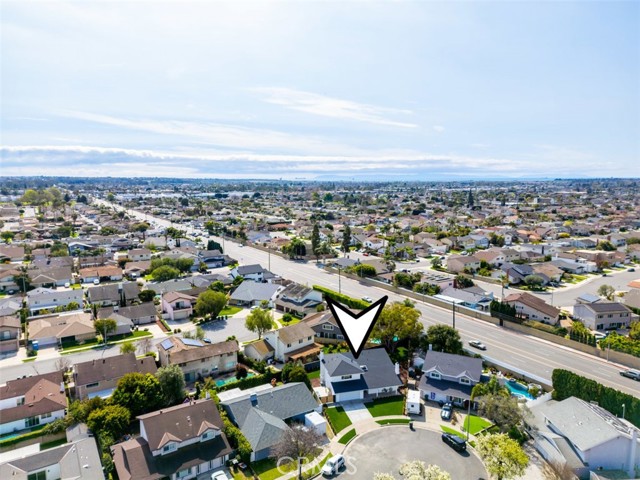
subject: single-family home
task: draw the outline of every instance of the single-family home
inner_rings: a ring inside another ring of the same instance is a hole
[[[260,339],[247,344],[244,347],[244,355],[249,358],[256,361],[266,361],[274,358],[275,349],[264,339]]]
[[[200,250],[198,253],[198,258],[199,262],[203,263],[209,268],[219,268],[225,266],[227,263],[227,257],[223,253],[216,249],[212,250]]]
[[[39,444],[34,444],[4,452],[0,460],[0,478],[15,480],[41,480],[64,479],[103,480],[105,476],[101,463],[95,437],[86,435],[59,446],[41,450]]]
[[[60,306],[68,308],[71,304],[75,304],[79,310],[83,307],[83,291],[79,289],[63,290],[56,290],[45,288],[37,288],[27,292],[27,304],[31,314],[35,314],[40,311],[45,310],[52,310]]]
[[[179,480],[192,479],[224,466],[232,451],[228,441],[223,431],[224,425],[216,404],[211,399],[200,399],[136,417],[140,423],[140,436],[112,446],[111,450],[116,471],[120,480],[158,480],[162,479]]]
[[[70,266],[64,266],[62,267],[58,267],[42,269],[33,269],[28,271],[31,285],[36,288],[43,287],[49,287],[66,286],[64,285],[74,283],[72,269]]]
[[[98,396],[102,398],[108,398],[115,389],[120,378],[129,373],[134,372],[156,374],[157,368],[154,357],[145,356],[137,359],[135,353],[129,353],[108,357],[104,357],[74,364],[73,368],[74,398],[81,400]]]
[[[94,283],[96,279],[100,282],[105,281],[121,281],[123,278],[123,271],[120,267],[112,265],[106,265],[106,266],[86,268],[79,271],[79,276],[83,283]]]
[[[572,396],[561,401],[551,401],[530,406],[531,414],[524,419],[534,440],[534,446],[548,462],[570,469],[579,479],[588,479],[591,471],[597,472],[601,470],[624,470],[632,478],[636,478],[637,469],[640,468],[640,430],[629,422],[612,414],[594,402],[588,402]]]
[[[189,318],[193,313],[193,305],[197,302],[197,297],[178,292],[171,291],[162,295],[162,308],[163,318],[172,320],[173,321]]]
[[[320,349],[314,342],[315,333],[304,321],[300,323],[284,327],[280,329],[270,331],[265,333],[264,338],[271,346],[274,350],[274,358],[280,362],[286,362],[291,359],[304,361],[315,356],[319,353]]]
[[[419,382],[419,390],[422,397],[426,400],[442,403],[450,402],[458,406],[467,406],[471,398],[471,391],[474,385],[481,381],[482,369],[482,359],[430,350],[426,354],[422,369],[423,373]]]
[[[454,273],[459,273],[465,271],[477,271],[480,267],[480,260],[473,255],[450,255],[447,260],[447,271]]]
[[[127,252],[127,259],[133,262],[146,261],[150,261],[152,254],[151,250],[144,248],[134,248]]]
[[[525,319],[530,319],[549,324],[555,325],[559,322],[560,309],[550,305],[538,297],[526,292],[510,294],[504,300],[504,302],[515,307],[517,317]]]
[[[240,276],[246,280],[252,280],[256,282],[263,282],[268,280],[274,278],[273,274],[258,264],[251,264],[253,265],[236,266],[235,268],[231,269],[230,274],[234,279]]]
[[[4,385],[0,386],[0,435],[4,435],[43,425],[64,417],[67,406],[67,400],[61,371],[7,381]]]
[[[573,318],[580,321],[588,328],[593,331],[608,330],[614,330],[620,328],[627,328],[631,322],[637,319],[637,315],[634,315],[630,308],[621,303],[600,301],[592,303],[578,303],[573,306]]]
[[[81,342],[93,339],[96,335],[96,331],[89,313],[78,312],[74,313],[66,313],[58,315],[49,315],[36,318],[29,321],[27,326],[30,341],[38,341],[39,347],[44,347],[60,345],[73,342]]]
[[[315,342],[322,344],[334,344],[346,341],[345,340],[343,334],[335,319],[330,311],[322,311],[305,317],[304,321],[315,333]]]
[[[233,340],[212,344],[195,339],[189,339],[178,337],[171,337],[164,340],[158,345],[159,361],[162,366],[177,364],[183,370],[186,382],[193,382],[208,376],[215,376],[235,370],[237,364],[238,342]]]
[[[362,243],[364,247],[368,249],[377,251],[385,246],[385,240],[374,235],[369,235]]]
[[[486,261],[490,265],[494,267],[500,267],[506,260],[503,250],[498,248],[489,248],[491,249],[475,252],[473,256],[477,258],[481,261]]]
[[[363,350],[357,360],[350,352],[331,354],[320,353],[320,381],[331,393],[335,402],[343,402],[353,400],[364,400],[379,397],[397,395],[402,382],[399,376],[399,366],[392,363],[385,349],[381,347]]]
[[[151,261],[141,261],[137,262],[130,262],[126,263],[124,269],[124,273],[128,278],[132,279],[139,278],[146,274],[149,270],[151,265]]]
[[[290,283],[278,294],[274,303],[276,310],[286,313],[290,313],[300,317],[303,317],[308,314],[316,311],[317,306],[323,303],[322,293],[311,288],[295,283]]]
[[[440,291],[441,292],[433,297],[436,298],[441,299],[449,303],[453,303],[477,310],[488,311],[491,301],[493,301],[494,297],[492,292],[488,292],[478,286],[474,286],[463,289],[457,289],[452,287],[448,287]]]
[[[249,393],[242,391],[233,392],[230,399],[223,391],[219,402],[228,414],[230,420],[240,428],[252,448],[251,461],[256,461],[268,458],[271,454],[271,449],[280,442],[292,423],[304,423],[306,415],[319,410],[319,405],[304,383],[294,382],[271,388],[256,389]]]
[[[25,258],[25,250],[24,246],[20,245],[0,245],[0,262],[4,263],[6,261],[13,263],[22,263]]]
[[[4,293],[7,292],[17,292],[19,288],[16,282],[15,278],[21,275],[23,273],[16,268],[9,268],[0,270],[0,292]]]
[[[280,285],[271,283],[250,282],[245,281],[238,286],[230,296],[228,304],[246,307],[255,306],[259,306],[264,301],[268,302],[270,307],[272,306],[277,294],[285,288]]]
[[[0,317],[0,354],[15,352],[19,349],[19,340],[22,332],[20,318],[16,315],[4,315]]]
[[[140,292],[140,286],[135,282],[123,282],[116,284],[107,284],[88,288],[86,292],[87,300],[89,304],[101,306],[105,306],[128,305],[133,303],[138,300],[138,296]]]

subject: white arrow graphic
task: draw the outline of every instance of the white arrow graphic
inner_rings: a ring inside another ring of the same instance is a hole
[[[328,298],[326,300],[332,313],[338,324],[355,359],[358,358],[365,344],[367,339],[371,333],[376,322],[388,298],[388,296],[383,297],[360,312],[355,314],[340,304]]]

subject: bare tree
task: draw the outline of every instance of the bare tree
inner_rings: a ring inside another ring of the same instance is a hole
[[[65,374],[71,367],[72,363],[70,359],[66,357],[62,356],[56,360],[55,366],[57,371],[61,371]]]
[[[306,459],[310,460],[319,454],[321,450],[320,444],[322,440],[322,436],[314,430],[306,427],[300,423],[292,424],[291,428],[286,431],[279,443],[272,448],[271,455],[280,464],[285,464],[294,461],[300,461],[300,459]]]
[[[151,338],[147,337],[144,338],[138,342],[138,348],[143,355],[145,355],[150,352],[153,346],[153,344]]]

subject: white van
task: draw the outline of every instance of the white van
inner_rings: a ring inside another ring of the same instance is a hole
[[[333,476],[337,474],[345,465],[345,460],[342,455],[338,454],[330,458],[325,464],[322,469],[322,474],[325,476]]]
[[[408,390],[407,395],[406,408],[407,414],[419,415],[421,413],[421,409],[420,392],[416,390]]]

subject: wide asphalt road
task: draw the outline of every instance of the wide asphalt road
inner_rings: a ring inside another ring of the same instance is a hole
[[[456,312],[456,326],[464,342],[473,339],[480,339],[489,348],[482,355],[505,366],[526,372],[546,383],[551,383],[552,371],[557,368],[564,368],[614,388],[636,396],[640,396],[640,383],[619,375],[619,371],[626,367],[565,347],[521,333],[499,327],[464,315]],[[236,243],[226,239],[224,253],[239,261],[241,265],[258,263],[265,267],[269,265],[272,272],[301,284],[311,286],[316,284],[336,290],[356,298],[368,296],[375,300],[387,294],[390,301],[402,301],[407,297],[387,291],[381,288],[362,284],[358,281],[327,272],[317,266],[315,262],[294,262],[276,255]],[[416,306],[421,313],[421,321],[426,326],[441,323],[452,324],[452,311],[418,302]],[[152,220],[165,227],[170,225],[169,221],[146,215],[147,220]],[[140,219],[146,218],[144,213],[130,210],[126,212]],[[189,234],[193,233],[193,229],[181,227]],[[120,209],[122,208],[100,200],[100,202]],[[211,236],[221,243],[222,239]]]

